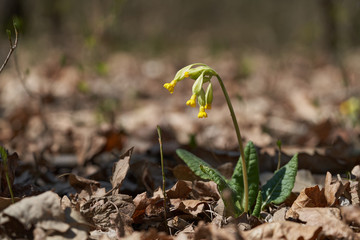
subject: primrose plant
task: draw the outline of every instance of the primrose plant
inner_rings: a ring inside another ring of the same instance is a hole
[[[237,137],[240,153],[240,157],[232,175],[231,179],[227,179],[207,163],[186,150],[180,149],[176,151],[178,156],[182,159],[195,174],[203,179],[214,181],[217,185],[226,207],[230,210],[232,215],[237,216],[244,212],[249,213],[255,216],[259,216],[261,210],[270,204],[279,204],[286,200],[293,188],[297,171],[298,159],[296,154],[286,165],[276,171],[271,179],[259,189],[259,176],[258,157],[254,144],[250,141],[244,149],[242,142],[240,130],[238,126],[236,117],[230,99],[223,82],[219,75],[211,68],[205,64],[200,63],[196,63],[187,66],[179,70],[172,81],[163,85],[172,94],[177,83],[186,78],[190,78],[195,80],[192,89],[192,97],[185,103],[189,106],[196,107],[196,99],[199,105],[199,109],[198,118],[207,118],[206,110],[210,110],[213,99],[213,86],[211,82],[212,77],[216,77],[223,92],[227,103],[234,126]],[[203,88],[205,83],[208,83],[206,93]]]

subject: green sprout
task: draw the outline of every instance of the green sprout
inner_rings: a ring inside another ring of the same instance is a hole
[[[285,165],[274,173],[274,175],[259,191],[259,175],[258,158],[255,146],[252,142],[249,142],[244,150],[240,131],[231,101],[224,84],[217,72],[205,64],[200,63],[196,63],[187,66],[179,70],[172,81],[164,84],[164,87],[172,94],[177,83],[186,78],[191,78],[195,81],[192,87],[192,95],[185,105],[192,107],[196,107],[196,99],[199,105],[199,109],[198,118],[207,118],[206,110],[210,110],[213,99],[213,87],[211,83],[212,77],[216,77],[224,94],[230,113],[236,133],[240,153],[240,157],[231,179],[227,179],[216,170],[204,161],[186,150],[180,149],[176,151],[178,156],[182,159],[195,174],[205,180],[211,180],[215,182],[224,201],[226,207],[232,211],[235,216],[239,216],[242,212],[249,213],[258,217],[261,210],[270,204],[278,204],[283,202],[289,196],[294,185],[297,170],[298,160],[296,155]],[[205,93],[203,87],[205,83],[209,84]]]
[[[13,204],[14,202],[14,198],[10,181],[8,171],[9,171],[8,164],[8,156],[7,152],[4,147],[0,146],[0,155],[4,166],[4,170],[6,179],[8,186],[12,201]]]

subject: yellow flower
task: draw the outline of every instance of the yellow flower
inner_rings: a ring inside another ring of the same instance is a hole
[[[195,102],[196,98],[196,96],[197,95],[193,94],[190,99],[186,102],[186,105],[193,107],[197,106],[196,105],[196,100]]]
[[[205,105],[205,109],[209,109],[210,111],[211,107],[211,103],[210,105],[209,103]]]
[[[165,89],[166,88],[171,94],[174,92],[174,87],[175,87],[177,82],[174,80],[169,83],[166,83],[163,85]]]
[[[199,113],[198,114],[198,118],[206,118],[207,117],[207,113],[205,111],[205,107],[204,106],[200,106]]]

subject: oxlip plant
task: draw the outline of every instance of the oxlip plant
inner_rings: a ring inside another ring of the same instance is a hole
[[[207,163],[186,150],[181,149],[177,149],[176,153],[188,166],[195,174],[203,179],[214,181],[217,185],[226,207],[230,210],[232,215],[237,216],[244,212],[259,216],[261,210],[271,203],[276,204],[282,203],[290,194],[293,188],[297,171],[298,160],[297,154],[285,165],[276,171],[270,180],[259,189],[259,175],[258,158],[255,146],[252,142],[248,143],[244,149],[241,134],[230,98],[223,82],[221,78],[214,69],[203,63],[194,63],[179,70],[172,81],[164,84],[164,87],[172,94],[177,83],[187,78],[195,80],[192,89],[192,94],[190,98],[185,104],[191,107],[196,107],[196,99],[199,105],[199,109],[198,118],[206,118],[207,114],[206,110],[210,110],[213,99],[213,86],[211,81],[214,76],[217,79],[225,97],[236,133],[240,155],[239,161],[236,165],[231,179],[227,179]],[[209,83],[205,92],[203,88],[205,83]]]

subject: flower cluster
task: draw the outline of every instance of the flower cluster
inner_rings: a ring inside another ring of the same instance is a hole
[[[199,108],[198,118],[206,118],[207,116],[206,109],[211,109],[211,105],[213,100],[213,89],[210,80],[212,76],[216,76],[217,74],[213,69],[208,66],[204,64],[198,64],[192,64],[185,67],[179,70],[175,76],[175,78],[169,83],[165,83],[164,86],[171,94],[174,92],[174,88],[178,82],[186,78],[190,78],[195,80],[195,81],[192,87],[192,95],[190,99],[185,104],[192,107],[196,107],[196,99],[200,107]],[[208,86],[205,93],[203,87],[204,83],[206,83],[209,82]]]

